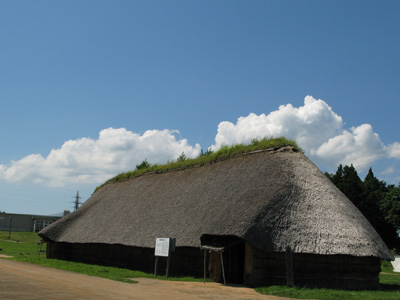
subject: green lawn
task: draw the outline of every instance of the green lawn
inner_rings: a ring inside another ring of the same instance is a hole
[[[8,238],[9,233],[4,231],[0,231],[0,253],[14,257],[9,259],[38,264],[45,266],[106,278],[114,280],[132,283],[128,278],[138,278],[142,277],[173,280],[198,281],[202,281],[202,279],[196,278],[167,278],[164,276],[155,276],[151,274],[125,269],[93,265],[45,258],[45,253],[41,253],[38,257],[38,243],[40,239],[35,233],[27,232],[12,232],[10,241]],[[371,291],[347,291],[328,289],[312,289],[297,287],[290,288],[285,286],[272,286],[257,288],[256,291],[262,294],[281,296],[290,298],[307,299],[356,299],[369,300],[400,299],[400,273],[394,273],[392,268],[390,262],[383,262],[380,277],[381,286],[379,290]]]

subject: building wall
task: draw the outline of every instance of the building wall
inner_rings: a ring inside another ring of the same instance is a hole
[[[50,224],[61,218],[62,217],[52,216],[31,215],[23,214],[18,214],[0,213],[0,231],[9,231],[11,226],[11,232],[27,232],[32,231],[37,232],[45,227]]]
[[[338,288],[345,289],[373,289],[379,287],[380,259],[372,257],[357,257],[342,255],[325,255],[299,254],[293,253],[294,285],[312,287]],[[285,253],[266,253],[246,243],[242,249],[240,244],[229,250],[225,250],[223,256],[226,279],[227,283],[243,283],[249,286],[283,285],[287,284]],[[76,244],[48,242],[47,249],[47,257],[88,263],[121,267],[153,273],[155,264],[154,249],[119,245],[97,244]],[[170,271],[170,276],[190,276],[200,278],[204,277],[204,252],[198,248],[186,247],[177,247],[171,256]],[[220,266],[218,262],[214,264],[211,255],[207,253],[206,260],[206,277],[210,279],[210,269]],[[160,258],[158,265],[158,275],[165,275],[167,258]],[[220,259],[217,254],[214,260]],[[244,276],[239,276],[241,271]]]
[[[0,214],[0,230],[5,231],[9,231],[10,229],[15,232],[18,231],[33,231],[33,226],[34,222],[32,216],[27,215],[5,214]]]
[[[132,269],[150,273],[154,273],[155,260],[154,249],[150,248],[135,247],[116,244],[112,245],[106,244],[73,244],[67,243],[47,242],[47,258],[53,258],[74,261],[87,263],[120,267]],[[169,276],[186,276],[203,277],[204,261],[204,254],[199,248],[185,247],[178,247],[171,255]],[[157,270],[157,274],[164,276],[166,272],[167,258],[160,257],[158,263]]]
[[[375,289],[379,287],[380,259],[373,257],[358,257],[346,255],[327,255],[301,254],[293,253],[293,260],[294,285],[312,287],[336,288],[347,289]],[[274,284],[283,285],[287,283],[286,276],[286,268],[285,253],[266,253],[247,244],[246,246],[245,273],[245,284],[252,286],[262,286]]]

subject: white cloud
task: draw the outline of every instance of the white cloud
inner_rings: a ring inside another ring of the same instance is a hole
[[[336,169],[339,164],[352,164],[361,172],[378,161],[384,159],[400,159],[400,143],[396,142],[385,146],[370,124],[364,124],[348,129],[344,128],[344,123],[342,117],[335,113],[325,101],[308,96],[304,99],[304,105],[297,108],[289,104],[280,106],[279,109],[268,114],[257,115],[252,113],[245,117],[238,118],[236,124],[226,121],[221,122],[218,126],[215,144],[210,147],[215,150],[224,145],[230,145],[240,143],[249,143],[253,138],[272,137],[284,136],[296,140],[306,153],[320,168],[332,171]],[[108,128],[100,131],[98,139],[84,138],[66,141],[59,149],[53,149],[46,158],[39,154],[33,154],[16,161],[12,161],[10,166],[0,165],[0,178],[12,182],[32,182],[50,186],[62,186],[74,183],[101,183],[118,173],[134,169],[136,165],[145,159],[152,163],[163,163],[174,160],[183,152],[189,157],[196,157],[200,151],[200,145],[191,146],[186,139],[177,138],[178,131],[168,130],[148,130],[142,135],[123,129]],[[392,171],[388,169],[386,173]]]
[[[53,149],[46,158],[38,154],[33,154],[16,161],[12,161],[10,166],[0,165],[0,178],[13,182],[25,181],[44,184],[50,186],[62,186],[72,183],[101,183],[118,173],[133,169],[138,164],[146,158],[150,163],[163,163],[175,159],[183,152],[189,157],[196,157],[200,151],[200,145],[191,146],[186,139],[177,139],[174,134],[179,131],[163,130],[148,130],[142,136],[122,128],[117,129],[109,128],[101,131],[98,139],[84,138],[66,141],[59,149]]]
[[[400,159],[400,143],[396,142],[387,147],[387,152],[390,158]]]
[[[267,115],[263,114],[257,115],[253,113],[246,117],[240,117],[236,124],[225,121],[220,123],[218,127],[218,132],[215,139],[215,143],[212,147],[214,150],[219,148],[223,145],[229,145],[239,143],[249,143],[253,138],[274,137],[284,136],[291,139],[295,139],[307,152],[314,152],[319,146],[330,138],[341,132],[343,127],[343,122],[342,118],[332,111],[331,107],[325,102],[321,100],[317,100],[310,96],[306,96],[303,107],[296,108],[289,104],[280,106],[278,110],[274,111]]]
[[[395,170],[395,166],[390,166],[387,168],[382,172],[381,171],[381,175],[389,175],[394,174]]]
[[[353,164],[358,170],[364,170],[369,167],[375,162],[387,156],[386,148],[379,138],[378,134],[374,133],[370,124],[364,124],[357,127],[351,128],[351,131],[344,130],[342,134],[331,138],[320,146],[315,153],[315,155],[319,160],[323,160],[325,164],[332,167],[336,166],[340,163],[348,165]]]
[[[251,114],[246,117],[240,117],[235,124],[225,121],[219,124],[215,142],[211,149],[215,150],[224,145],[229,145],[239,143],[249,143],[253,138],[272,137],[284,136],[296,140],[310,158],[321,167],[332,169],[336,168],[340,163],[349,165],[353,164],[358,170],[362,171],[369,167],[376,161],[387,158],[393,158],[400,159],[400,144],[396,142],[390,145],[384,145],[370,124],[365,124],[346,130],[341,116],[337,115],[325,101],[316,99],[311,96],[306,96],[304,102],[304,106],[296,108],[289,104],[280,106],[278,110],[272,112],[267,115],[263,114],[259,115]]]

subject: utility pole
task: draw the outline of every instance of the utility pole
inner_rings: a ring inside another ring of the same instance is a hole
[[[74,206],[74,211],[76,211],[79,207],[80,204],[83,204],[78,200],[82,197],[79,196],[79,192],[78,190],[75,197]]]
[[[9,229],[9,239],[11,239],[12,224],[12,217],[9,217],[10,222]]]

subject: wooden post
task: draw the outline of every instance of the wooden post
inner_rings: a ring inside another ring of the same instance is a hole
[[[51,252],[52,244],[49,240],[49,242],[47,242],[46,247],[46,258],[53,258],[52,255],[52,250]]]
[[[223,253],[221,250],[220,254],[221,260],[221,264],[223,277],[224,285],[226,285],[225,275],[224,268],[223,257]]]
[[[211,281],[220,282],[221,280],[220,276],[222,271],[223,280],[225,285],[226,285],[225,273],[224,269],[223,260],[222,252],[223,254],[224,248],[222,247],[214,247],[204,245],[200,248],[204,250],[204,282],[205,284],[206,274],[206,264],[207,252],[208,250],[210,254],[209,259],[209,265],[210,279]],[[220,259],[218,259],[218,252],[220,255]]]
[[[206,260],[207,250],[204,249],[204,284],[206,281]]]
[[[42,240],[36,244],[38,245],[37,258],[41,257],[40,256],[41,251],[42,253],[42,248],[44,241]]]
[[[293,264],[293,254],[290,246],[287,246],[286,249],[285,257],[286,261],[286,272],[287,286],[292,287],[294,284]]]
[[[155,261],[155,265],[154,276],[157,276],[157,272],[158,258],[160,257],[156,256]]]
[[[169,275],[170,263],[170,252],[167,258],[166,274],[166,277],[170,276]]]

